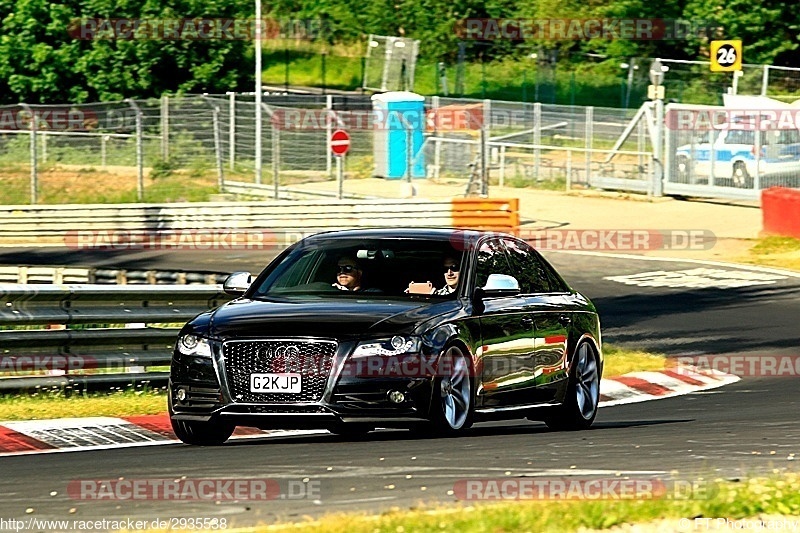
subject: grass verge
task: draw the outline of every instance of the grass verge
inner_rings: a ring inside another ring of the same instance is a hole
[[[760,238],[755,245],[750,249],[747,257],[742,258],[743,261],[752,264],[784,268],[791,270],[800,271],[800,239],[791,237],[773,236]]]
[[[41,392],[29,395],[8,395],[0,397],[0,420],[8,421],[19,420],[36,420],[78,417],[106,416],[119,417],[162,413],[166,411],[166,393],[161,390],[129,390],[104,393],[71,394],[67,396],[61,391]]]
[[[62,391],[44,391],[29,395],[12,395],[0,397],[0,420],[29,420],[100,416],[129,416],[162,413],[166,411],[166,393],[162,390],[130,390],[105,393],[100,392],[65,395]],[[603,349],[606,357],[604,376],[608,377],[638,370],[659,370],[665,367],[664,356],[607,345]]]
[[[628,531],[681,531],[714,530],[715,521],[705,527],[702,518],[725,518],[736,520],[752,517],[777,520],[785,519],[800,524],[800,476],[794,472],[737,482],[716,480],[708,484],[711,489],[698,496],[680,499],[669,496],[655,499],[588,501],[514,501],[470,505],[466,503],[407,511],[393,511],[378,515],[354,514],[329,515],[319,520],[264,526],[257,531],[273,531],[360,532],[461,531],[498,533],[522,531],[553,532],[591,531],[613,528],[616,532],[624,524],[640,524]],[[747,527],[721,528],[732,530],[753,530],[755,523]]]

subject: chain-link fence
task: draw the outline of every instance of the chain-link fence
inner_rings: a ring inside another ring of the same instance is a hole
[[[186,201],[207,199],[238,184],[237,192],[277,198],[300,183],[335,180],[336,160],[330,145],[331,134],[337,129],[347,130],[352,141],[344,163],[347,180],[378,175],[374,153],[377,128],[392,127],[392,120],[376,117],[370,97],[359,95],[266,95],[262,96],[261,171],[256,164],[256,126],[254,94],[232,94],[194,95],[77,106],[10,106],[0,109],[0,117],[12,117],[0,133],[0,165],[4,170],[1,203],[53,203],[76,202]],[[636,128],[622,144],[615,146],[634,113],[619,109],[432,97],[426,100],[421,126],[427,139],[413,158],[413,166],[423,162],[426,178],[462,181],[466,192],[481,193],[491,184],[554,188],[599,186],[602,178],[644,180],[651,169],[648,162],[649,138],[644,128]]]

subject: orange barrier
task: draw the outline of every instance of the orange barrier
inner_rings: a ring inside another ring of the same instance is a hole
[[[481,198],[453,198],[452,203],[452,218],[454,227],[495,231],[516,234],[520,226],[519,203],[519,198],[503,199]]]
[[[800,190],[777,187],[773,187],[768,189],[762,190],[761,203],[763,222],[763,233],[800,238]]]

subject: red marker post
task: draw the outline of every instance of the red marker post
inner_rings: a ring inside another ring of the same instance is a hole
[[[330,143],[331,151],[336,158],[337,163],[338,191],[338,198],[342,200],[343,194],[343,159],[350,147],[351,142],[349,134],[345,130],[336,130],[331,134]]]

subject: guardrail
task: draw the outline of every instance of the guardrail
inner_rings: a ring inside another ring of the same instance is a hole
[[[218,285],[122,286],[94,285],[40,285],[0,284],[0,347],[0,394],[47,389],[83,390],[146,386],[157,388],[167,385],[168,372],[151,369],[169,365],[180,324],[202,312],[215,307],[231,299]],[[153,327],[146,324],[164,324],[166,327]]]
[[[116,284],[120,285],[133,284],[176,284],[180,285],[193,284],[203,284],[214,285],[223,283],[228,274],[221,273],[173,272],[150,270],[146,271],[136,270],[41,266],[21,266],[0,266],[0,283],[35,284],[43,283],[64,284]]]
[[[478,205],[461,199],[441,201],[411,200],[371,200],[239,202],[214,202],[159,204],[118,204],[27,206],[0,206],[0,239],[8,241],[47,237],[61,240],[66,246],[78,249],[104,245],[112,249],[119,243],[145,247],[151,244],[147,239],[156,233],[160,248],[179,247],[183,244],[180,230],[223,230],[228,232],[252,230],[266,230],[283,234],[279,241],[285,241],[292,232],[305,233],[347,228],[421,226],[426,227],[471,227],[506,230],[519,221],[517,200],[496,200],[482,199]],[[472,225],[458,225],[460,214],[467,211]],[[146,242],[138,241],[131,244],[129,239],[144,236]],[[503,219],[499,226],[494,226],[499,217]],[[279,242],[285,245],[292,242]]]

